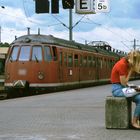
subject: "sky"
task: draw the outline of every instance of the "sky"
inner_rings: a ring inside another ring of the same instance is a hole
[[[134,48],[134,39],[136,40],[135,43],[137,49],[139,49],[140,45],[140,5],[140,0],[110,0],[109,3],[110,10],[108,12],[92,14],[77,14],[75,11],[75,5],[72,11],[73,21],[73,40],[77,42],[83,43],[89,43],[93,41],[105,41],[109,43],[113,48],[124,51],[128,52]],[[68,31],[69,23],[69,9],[62,9],[62,0],[59,0],[59,14],[54,14],[50,13],[40,14],[35,13],[35,0],[0,0],[0,12],[1,42],[5,42],[12,43],[17,35],[17,37],[27,34],[27,28],[30,27],[30,34],[34,34],[38,33],[38,28],[40,28],[40,34],[52,35],[61,38],[69,40],[69,29]]]

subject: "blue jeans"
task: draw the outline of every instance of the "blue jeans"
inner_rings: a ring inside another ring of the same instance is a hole
[[[120,84],[112,84],[112,95],[115,97],[125,97],[122,90],[122,89],[125,87]],[[134,117],[140,117],[140,94],[138,94],[132,97],[132,101],[135,102],[136,106],[134,113]]]

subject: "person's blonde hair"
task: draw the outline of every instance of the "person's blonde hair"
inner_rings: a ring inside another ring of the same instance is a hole
[[[140,51],[136,50],[133,50],[135,51],[130,51],[132,52],[128,53],[128,60],[129,62],[132,66],[135,72],[140,73]]]

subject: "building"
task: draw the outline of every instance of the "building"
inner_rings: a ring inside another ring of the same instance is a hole
[[[6,56],[8,51],[8,47],[0,47],[0,75],[4,73],[4,68]]]

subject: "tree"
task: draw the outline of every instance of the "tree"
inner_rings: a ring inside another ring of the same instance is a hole
[[[10,44],[6,42],[4,43],[0,43],[0,47],[10,47]]]

